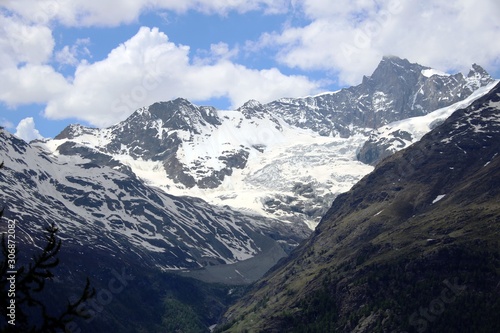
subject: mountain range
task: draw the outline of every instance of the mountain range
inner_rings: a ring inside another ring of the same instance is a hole
[[[240,298],[244,285],[255,283],[249,292],[226,314],[218,330],[245,331],[275,330],[305,324],[312,318],[328,319],[339,330],[371,331],[372,322],[387,321],[397,324],[379,311],[357,311],[356,305],[382,302],[381,297],[363,284],[373,267],[392,269],[392,257],[398,265],[403,265],[396,253],[406,254],[422,245],[440,259],[442,247],[453,258],[455,239],[464,231],[442,222],[449,215],[456,221],[473,220],[483,229],[488,221],[497,221],[496,191],[476,185],[494,174],[498,144],[495,90],[498,82],[475,63],[468,74],[449,75],[396,57],[384,57],[375,71],[357,86],[303,98],[284,98],[265,104],[252,100],[235,110],[220,110],[207,106],[198,106],[182,98],[145,106],[117,125],[101,129],[71,124],[53,139],[27,143],[0,129],[0,190],[5,219],[16,221],[20,264],[26,262],[45,240],[44,227],[55,222],[64,245],[56,281],[52,281],[57,291],[48,294],[56,306],[65,302],[65,292],[73,294],[88,275],[98,291],[104,291],[117,273],[127,271],[131,278],[127,288],[99,310],[93,321],[78,324],[90,331],[107,331],[119,328],[120,332],[161,331],[173,322],[180,325],[176,330],[202,332],[218,322],[228,304]],[[489,248],[491,239],[471,229],[470,236],[484,243],[486,256],[496,256]],[[452,193],[470,193],[471,211],[465,209]],[[409,240],[411,218],[420,223],[418,241]],[[414,261],[410,255],[407,264],[426,270],[434,261]],[[346,296],[343,283],[361,285],[352,298]],[[313,307],[318,303],[336,309],[334,314],[324,313]],[[355,319],[344,320],[345,313],[352,313]],[[436,227],[428,226],[428,218],[438,223]],[[474,252],[468,260],[478,259]],[[421,276],[411,270],[409,276]]]
[[[361,84],[335,92],[300,98],[283,98],[264,105],[252,99],[235,111],[219,110],[206,106],[197,106],[184,99],[156,103],[138,110],[124,121],[105,129],[87,128],[80,125],[70,125],[54,139],[45,143],[47,149],[58,155],[79,156],[101,165],[111,166],[124,165],[151,185],[162,188],[170,194],[195,196],[217,205],[228,205],[234,208],[249,210],[262,215],[296,223],[305,223],[313,230],[331,202],[339,194],[346,191],[373,168],[369,165],[417,140],[437,123],[447,118],[460,102],[468,103],[490,89],[495,81],[478,65],[474,64],[466,76],[461,73],[450,75],[395,57],[384,57],[372,75],[364,78]],[[385,130],[391,124],[407,120],[406,129]],[[415,127],[415,118],[430,114],[439,111],[425,119]]]

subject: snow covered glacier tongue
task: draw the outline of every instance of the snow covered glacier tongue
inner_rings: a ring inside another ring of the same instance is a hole
[[[90,129],[76,125],[68,127],[57,137],[45,144],[51,151],[69,155],[74,154],[117,168],[128,169],[152,185],[160,187],[171,194],[196,196],[213,203],[251,210],[258,213],[288,221],[305,222],[313,229],[336,195],[347,190],[373,168],[365,163],[374,163],[380,158],[415,141],[434,125],[425,121],[417,127],[408,125],[399,131],[389,130],[394,122],[402,123],[441,110],[438,116],[428,118],[436,122],[449,116],[443,109],[486,92],[494,81],[479,65],[473,65],[467,76],[460,73],[452,75],[441,73],[396,57],[384,57],[372,75],[364,78],[361,84],[335,92],[300,98],[284,98],[267,104],[251,101],[234,111],[223,111],[204,106],[197,106],[184,99],[158,103],[138,110],[125,121],[106,129]],[[383,148],[374,137],[382,137],[392,142],[391,146]],[[372,145],[371,151],[360,149],[370,138]],[[374,155],[370,161],[363,157]]]

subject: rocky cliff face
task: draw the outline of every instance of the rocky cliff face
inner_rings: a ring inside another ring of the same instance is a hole
[[[494,81],[480,66],[474,64],[466,77],[460,73],[453,75],[440,74],[427,67],[417,64],[412,64],[408,60],[395,57],[384,57],[372,75],[364,78],[362,84],[332,93],[327,93],[312,97],[300,98],[286,98],[267,104],[272,109],[278,111],[288,123],[301,128],[307,128],[326,136],[332,135],[345,137],[354,134],[361,128],[367,128],[376,129],[384,125],[400,120],[424,115],[433,111],[453,104],[469,96],[473,91]]]
[[[355,332],[394,331],[411,332],[476,331],[493,332],[499,323],[497,313],[500,309],[498,281],[500,281],[498,235],[500,231],[500,84],[470,106],[457,111],[418,142],[384,160],[348,192],[337,197],[312,236],[287,258],[255,285],[253,289],[226,313],[225,324],[220,326],[219,332],[284,332]]]

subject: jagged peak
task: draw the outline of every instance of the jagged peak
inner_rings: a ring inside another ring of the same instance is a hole
[[[407,59],[399,57],[395,55],[384,55],[381,61],[397,61],[395,62],[404,61],[408,61]]]
[[[189,108],[190,109],[194,109],[198,107],[192,103],[188,100],[184,98],[178,97],[178,98],[167,101],[162,101],[153,103],[150,107],[150,108],[161,105],[161,106],[165,107],[166,106],[167,108],[172,107],[179,108],[177,107],[184,106]]]
[[[258,101],[253,99],[251,99],[245,103],[240,107],[235,111],[237,111],[241,112],[247,119],[252,118],[252,117],[266,112],[267,110],[266,106],[265,106]],[[260,118],[262,116],[256,116]]]
[[[365,83],[369,80],[372,80],[378,82],[387,81],[391,77],[398,78],[404,76],[408,74],[413,76],[416,78],[419,76],[422,70],[428,69],[429,68],[416,63],[412,63],[406,59],[401,58],[394,56],[384,56],[371,76],[363,79]]]
[[[386,55],[384,56],[383,56],[379,64],[379,66],[383,66],[388,64],[391,65],[395,65],[401,67],[401,66],[406,67],[408,67],[412,65],[415,65],[422,66],[416,63],[411,63],[408,59],[404,58],[401,58],[397,56],[390,55]]]
[[[482,67],[479,65],[475,63],[473,63],[469,72],[467,76],[470,77],[474,76],[478,76],[491,78],[491,77],[487,71]]]
[[[466,79],[471,89],[473,89],[473,90],[491,83],[495,81],[489,74],[486,70],[484,70],[481,66],[474,63],[468,73]]]
[[[173,115],[177,113],[186,114],[190,114],[194,113],[199,112],[198,107],[190,102],[189,100],[182,98],[177,98],[172,100],[153,103],[153,104],[149,106],[149,111],[152,115],[161,119],[168,119]]]
[[[177,98],[170,101],[170,102],[174,104],[182,104],[189,105],[195,107],[195,105],[191,102],[188,100],[184,98],[179,97]]]
[[[80,124],[70,124],[59,133],[54,139],[58,140],[65,139],[72,139],[83,134],[88,133],[89,133],[96,130],[95,128],[92,128],[84,126]]]
[[[262,107],[262,104],[258,101],[254,99],[250,99],[241,106],[238,110],[243,109],[254,108],[258,107]]]
[[[390,55],[387,55],[382,58],[376,70],[381,67],[395,67],[404,68],[410,70],[411,70],[416,67],[421,68],[429,68],[416,63],[411,63],[408,59]]]
[[[178,98],[165,102],[160,102],[152,104],[149,108],[149,112],[155,117],[163,121],[163,126],[173,129],[181,129],[197,131],[195,128],[199,126],[205,126],[207,123],[211,125],[217,126],[221,124],[221,122],[214,107],[208,106],[198,106],[186,99],[182,98]]]

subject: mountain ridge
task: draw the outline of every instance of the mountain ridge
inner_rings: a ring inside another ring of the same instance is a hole
[[[450,105],[464,98],[474,90],[494,81],[480,66],[474,64],[467,77],[460,73],[453,75],[435,75],[427,76],[422,73],[430,68],[396,57],[383,57],[381,61],[371,76],[365,76],[361,84],[347,88],[331,94],[322,94],[318,96],[294,99],[280,99],[267,105],[273,105],[292,114],[292,124],[304,128],[312,128],[317,132],[323,135],[337,135],[344,136],[353,134],[349,128],[349,124],[364,128],[376,128],[394,121],[422,115],[442,107]],[[459,96],[455,94],[445,98],[437,96],[438,88],[448,85],[450,91],[457,90],[464,90],[464,95]],[[298,113],[298,107],[308,108],[311,121],[300,119],[293,119],[293,113]],[[318,122],[316,118],[321,118],[314,112],[314,108],[323,113],[324,122]],[[319,128],[320,124],[327,124],[328,128]],[[330,113],[329,117],[325,117],[325,113]],[[279,103],[289,105],[285,107]]]
[[[150,184],[176,195],[194,195],[217,205],[227,205],[295,223],[305,223],[313,229],[325,211],[325,207],[339,194],[347,190],[373,167],[364,164],[371,164],[418,139],[406,129],[398,132],[380,134],[379,130],[394,122],[430,114],[438,108],[449,107],[474,95],[495,82],[480,66],[474,64],[466,77],[460,73],[452,75],[439,73],[427,67],[395,57],[384,57],[372,75],[364,78],[361,84],[335,92],[300,98],[283,98],[263,105],[252,99],[234,111],[223,111],[205,106],[197,106],[182,98],[167,102],[161,102],[139,109],[123,122],[102,130],[70,126],[54,139],[46,142],[46,148],[55,153],[78,156],[123,169],[127,168]]]

